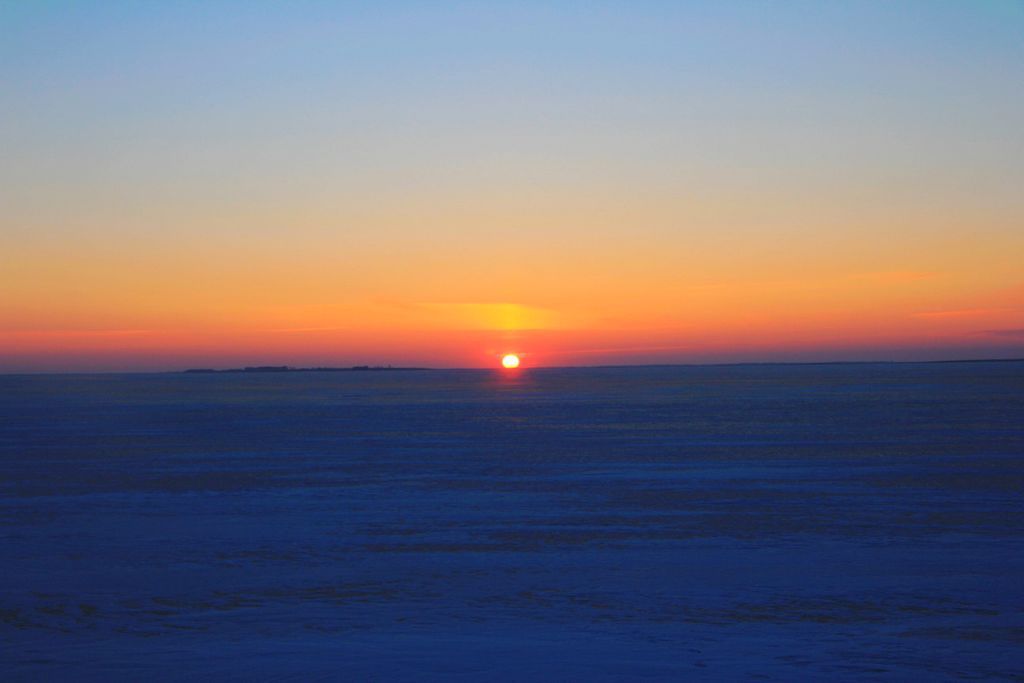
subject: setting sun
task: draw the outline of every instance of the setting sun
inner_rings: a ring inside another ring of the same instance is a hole
[[[513,354],[508,354],[503,357],[501,362],[504,368],[509,369],[513,369],[519,367],[520,363],[520,359],[517,355]]]

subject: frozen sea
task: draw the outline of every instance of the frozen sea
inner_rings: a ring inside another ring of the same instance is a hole
[[[693,680],[862,681],[1024,680],[1024,362],[734,366],[259,374],[10,375],[0,377],[0,679],[5,681],[316,680]]]

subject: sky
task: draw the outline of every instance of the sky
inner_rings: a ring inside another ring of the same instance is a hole
[[[494,367],[503,353],[521,353],[525,366],[756,361],[915,360],[1024,356],[1024,4],[1021,0],[744,2],[573,2],[71,2],[0,0],[0,372],[164,370],[261,364]]]

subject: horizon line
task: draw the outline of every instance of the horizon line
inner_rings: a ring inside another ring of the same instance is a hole
[[[524,366],[513,369],[490,367],[369,366],[319,366],[313,367],[291,366],[275,366],[288,368],[283,372],[327,372],[352,371],[357,368],[399,371],[430,371],[434,372],[457,371],[482,371],[519,372],[531,370],[611,369],[624,368],[780,366],[843,365],[901,365],[979,363],[1003,363],[1024,362],[1024,356],[1001,358],[909,360],[833,360],[811,361],[748,361],[692,363],[653,363],[577,365],[546,365]],[[190,368],[171,370],[121,370],[87,371],[0,372],[0,376],[66,375],[126,375],[229,374],[252,375],[281,374],[272,372],[244,372],[243,367],[260,367],[259,365],[218,369],[202,368]],[[193,372],[201,369],[209,372]]]

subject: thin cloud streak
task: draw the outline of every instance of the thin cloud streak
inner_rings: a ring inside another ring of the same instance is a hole
[[[1002,329],[986,330],[982,333],[986,334],[1005,337],[1018,338],[1024,339],[1024,328],[1011,328],[1009,329]]]

